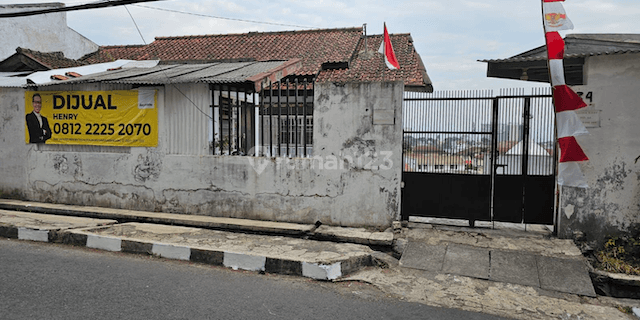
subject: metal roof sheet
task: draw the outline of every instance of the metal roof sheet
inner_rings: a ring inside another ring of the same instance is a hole
[[[268,61],[264,62],[241,62],[225,63],[221,62],[200,64],[183,64],[159,65],[149,68],[133,68],[113,70],[89,75],[69,80],[48,82],[40,85],[41,86],[64,84],[93,83],[98,82],[105,83],[151,85],[160,85],[172,83],[216,83],[223,84],[244,83],[250,81],[248,78],[262,74],[271,74],[278,68],[284,65],[288,61]]]
[[[607,55],[631,53],[640,53],[640,34],[568,34],[565,38],[565,51],[564,58],[582,58],[590,56]],[[536,48],[505,59],[493,59],[477,60],[481,62],[488,62],[492,63],[538,61],[547,59],[546,46],[541,46]]]

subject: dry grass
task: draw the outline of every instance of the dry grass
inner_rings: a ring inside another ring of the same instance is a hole
[[[623,273],[631,275],[640,275],[640,237],[626,236],[624,237],[612,237],[608,239],[604,246],[604,249],[595,253],[598,260],[597,268],[608,272]]]

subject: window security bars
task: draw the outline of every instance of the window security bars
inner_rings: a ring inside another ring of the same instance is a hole
[[[213,115],[209,149],[211,154],[218,155],[240,155],[274,157],[311,157],[313,149],[313,79],[304,78],[277,82],[260,88],[259,92],[255,92],[250,89],[225,86],[212,86],[213,103],[212,108]]]

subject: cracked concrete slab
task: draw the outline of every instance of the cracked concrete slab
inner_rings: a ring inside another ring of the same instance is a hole
[[[321,239],[329,239],[339,241],[350,242],[371,245],[392,245],[394,237],[392,230],[382,232],[376,231],[369,231],[364,228],[351,228],[337,227],[322,225],[313,232],[314,237],[317,237]]]
[[[519,252],[509,251],[493,250],[491,253],[491,266],[489,279],[494,281],[511,283],[536,287],[540,287],[540,282],[538,276],[538,272],[535,255]]]
[[[420,241],[432,245],[438,245],[452,243],[463,244],[490,249],[519,251],[546,256],[564,258],[581,258],[582,254],[571,239],[563,239],[551,238],[536,233],[524,232],[514,233],[516,232],[505,233],[500,230],[480,229],[474,229],[468,230],[448,228],[444,230],[432,226],[429,228],[403,228],[400,237],[415,241]]]
[[[446,251],[446,246],[438,246],[430,245],[420,242],[409,242],[400,260],[400,265],[405,267],[438,272],[442,270],[442,268]]]
[[[598,320],[602,319],[615,320],[630,320],[630,316],[618,310],[615,302],[607,303],[597,299],[545,290],[516,284],[497,282],[457,275],[438,273],[408,268],[395,268],[381,269],[369,268],[361,270],[342,279],[344,281],[362,281],[374,285],[386,293],[410,302],[415,302],[438,307],[454,308],[523,320],[564,319]]]
[[[587,263],[584,260],[552,258],[554,257],[536,256],[541,289],[546,289],[572,293],[593,297],[597,296],[589,275]]]
[[[448,244],[443,263],[442,272],[449,273],[484,279],[489,279],[490,261],[489,250],[485,248],[479,248],[471,246],[455,244]]]

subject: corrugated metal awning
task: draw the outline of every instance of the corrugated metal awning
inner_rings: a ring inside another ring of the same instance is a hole
[[[237,62],[221,62],[197,64],[182,64],[160,65],[149,68],[134,68],[120,69],[97,73],[73,79],[49,82],[36,85],[43,86],[69,84],[94,83],[149,85],[181,84],[188,83],[207,83],[223,85],[234,85],[248,87],[258,90],[261,83],[275,82],[285,77],[300,68],[301,64],[299,58],[287,61]]]

